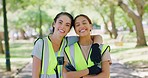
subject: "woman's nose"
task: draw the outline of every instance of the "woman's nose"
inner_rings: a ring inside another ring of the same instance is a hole
[[[63,29],[65,26],[63,23],[60,27]]]

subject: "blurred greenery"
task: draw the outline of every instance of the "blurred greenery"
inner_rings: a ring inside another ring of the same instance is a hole
[[[24,40],[25,42],[23,42],[20,40],[16,42],[14,41],[14,42],[10,42],[10,56],[11,56],[11,58],[30,58],[31,57],[31,53],[33,48],[33,42],[28,42]],[[5,58],[5,54],[0,54],[0,58]],[[27,42],[27,43],[26,42]]]
[[[13,62],[15,61],[11,62],[12,72],[14,72],[19,69],[20,69],[27,64],[29,64],[25,61],[19,61],[15,62],[17,61]],[[4,72],[6,70],[6,66],[5,63],[0,63],[0,68],[1,66],[0,71],[0,73]]]
[[[8,27],[9,31],[16,29],[17,31],[21,28],[28,32],[27,27],[33,28],[36,33],[39,29],[39,11],[38,6],[41,10],[42,20],[43,25],[42,23],[43,34],[47,34],[48,30],[51,25],[56,14],[62,11],[66,11],[72,14],[74,17],[79,14],[84,13],[89,16],[94,24],[103,30],[104,22],[108,24],[109,29],[111,30],[110,20],[109,16],[111,13],[109,4],[114,4],[115,6],[116,11],[115,16],[115,22],[117,30],[120,30],[117,32],[123,35],[124,35],[123,40],[123,46],[115,46],[114,42],[115,40],[109,38],[109,34],[108,33],[106,38],[104,37],[106,34],[102,34],[104,41],[104,42],[108,43],[111,47],[112,48],[111,53],[113,55],[120,61],[131,67],[135,67],[144,66],[148,67],[148,59],[146,55],[148,55],[148,47],[145,47],[135,48],[136,42],[136,36],[137,38],[136,32],[133,21],[118,5],[117,0],[89,0],[39,0],[41,1],[35,0],[7,0],[7,9]],[[10,41],[10,53],[11,59],[18,59],[22,60],[20,58],[24,59],[31,58],[31,52],[33,48],[33,42],[32,42],[28,40],[18,40],[14,41]],[[148,29],[148,0],[145,0],[144,12],[143,19],[144,27]],[[0,31],[4,31],[3,28],[3,18],[2,7],[2,3],[0,0]],[[12,60],[11,65],[12,63],[12,68],[20,67],[26,63],[27,62],[23,61],[13,62]],[[135,13],[136,9],[136,5],[131,1],[133,0],[126,0],[129,8],[130,7]],[[3,71],[5,68],[5,61],[1,63],[1,59],[5,60],[5,54],[0,54],[0,67]],[[144,29],[146,30],[144,31],[147,43],[148,45],[148,30]],[[135,31],[131,32],[130,33],[130,28],[131,28]]]
[[[31,61],[30,58],[31,60],[31,55],[33,47],[33,45],[34,45],[32,41],[26,40],[17,40],[15,41],[10,41],[10,58],[11,64],[12,72],[17,71],[15,70],[20,69],[24,66],[30,61]],[[0,72],[4,72],[6,69],[5,58],[5,54],[1,54],[0,52]]]
[[[147,54],[148,56],[148,46],[144,47],[135,48],[134,46],[136,45],[135,42],[136,42],[135,38],[136,40],[135,36],[136,32],[132,33],[128,34],[129,33],[124,34],[123,41],[123,46],[115,46],[114,42],[116,41],[112,40],[106,39],[103,41],[108,40],[106,41],[111,43],[107,43],[111,46],[111,53],[115,58],[116,56],[117,60],[123,63],[128,66],[134,68],[132,69],[136,69],[147,68],[148,66],[148,62],[147,58],[148,60]],[[148,33],[146,30],[145,35],[146,33],[147,44],[148,42]]]
[[[115,23],[117,28],[120,27],[125,26],[125,28],[132,27],[133,27],[133,23],[131,19],[126,15],[121,8],[117,6],[117,1],[113,1],[111,0],[111,2],[108,0],[95,1],[87,0],[88,1],[82,0],[78,1],[72,0],[51,0],[42,0],[38,1],[34,0],[24,0],[26,1],[20,0],[7,0],[7,8],[8,14],[7,12],[8,20],[8,24],[9,28],[21,27],[24,28],[24,27],[29,25],[31,27],[35,27],[39,25],[37,20],[35,19],[40,19],[37,17],[39,13],[38,9],[39,5],[41,9],[43,14],[42,16],[43,22],[43,27],[50,26],[53,21],[52,21],[56,14],[62,11],[66,11],[70,13],[74,16],[78,15],[76,14],[84,13],[90,17],[94,23],[96,23],[99,25],[103,24],[103,21],[102,16],[100,16],[101,13],[104,17],[106,22],[109,22],[110,19],[109,18],[110,11],[108,3],[111,3],[115,5],[116,12],[115,17],[115,21],[119,21]],[[148,1],[145,0],[145,4],[146,3],[144,8],[145,12],[143,18],[144,21],[147,21],[148,19],[147,18],[148,14],[147,10],[148,6]],[[136,8],[135,4],[131,1],[126,1],[130,4],[127,6],[132,7],[133,10],[137,9]],[[2,16],[2,8],[0,8],[0,19],[4,18]],[[2,25],[2,21],[0,21],[0,28]],[[0,3],[0,6],[2,6],[2,3]]]

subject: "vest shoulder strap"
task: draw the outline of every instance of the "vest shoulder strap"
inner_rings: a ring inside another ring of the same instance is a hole
[[[67,53],[71,51],[69,51],[70,47],[71,46],[67,46],[64,50],[64,52],[70,64],[72,64],[70,58],[70,53]]]
[[[101,53],[103,57],[103,55],[107,50],[110,52],[110,46],[106,44],[101,44],[102,46],[102,53]]]
[[[40,39],[44,40],[43,39],[42,37],[38,37],[34,42],[34,46],[39,39]]]
[[[41,69],[40,74],[42,71],[42,66],[43,58],[44,46],[44,38],[39,37],[39,38],[36,39],[34,43],[34,46],[38,40],[41,39],[42,41],[42,49],[41,62]]]

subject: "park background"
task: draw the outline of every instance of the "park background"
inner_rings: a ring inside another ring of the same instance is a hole
[[[111,58],[113,59],[113,63],[111,66],[111,78],[148,78],[148,45],[147,47],[148,41],[148,0],[0,0],[0,78],[14,77],[29,78],[31,77],[31,66],[26,72],[30,74],[26,74],[22,75],[21,73],[26,66],[31,65],[32,61],[31,54],[34,44],[35,39],[39,37],[46,36],[50,33],[50,28],[52,24],[53,20],[57,13],[64,11],[71,13],[74,17],[79,14],[84,14],[88,15],[91,19],[93,23],[93,28],[92,35],[100,34],[103,38],[103,43],[111,45]],[[73,28],[67,36],[75,35]],[[7,57],[7,62],[5,61]]]

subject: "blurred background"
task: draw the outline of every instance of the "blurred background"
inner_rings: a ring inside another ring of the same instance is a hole
[[[60,12],[64,11],[68,12],[74,16],[74,17],[79,14],[85,14],[89,16],[93,23],[93,28],[92,35],[100,34],[103,38],[103,43],[111,45],[111,55],[113,62],[111,66],[111,78],[148,78],[148,45],[147,47],[148,41],[148,0],[0,0],[0,78],[14,77],[25,78],[31,78],[31,63],[32,61],[31,54],[34,44],[35,39],[39,37],[46,36],[50,33],[50,28],[52,24],[54,17]],[[67,35],[70,36],[76,35],[73,29]],[[19,74],[24,68],[28,74],[22,75]]]

